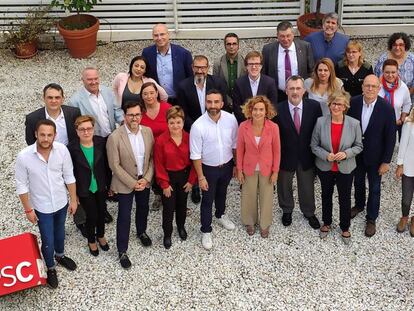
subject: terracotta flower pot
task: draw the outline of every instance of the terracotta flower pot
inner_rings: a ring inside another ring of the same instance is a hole
[[[321,28],[314,28],[307,25],[306,22],[309,20],[316,19],[316,13],[308,13],[298,17],[297,22],[297,27],[300,34],[301,39],[302,39],[308,35],[313,32],[316,32],[321,30]],[[322,19],[324,16],[324,14],[320,13],[319,16]]]
[[[80,16],[74,15],[69,16],[64,18],[58,23],[57,27],[64,40],[67,47],[71,56],[75,58],[85,58],[91,55],[96,51],[97,33],[99,29],[99,20],[95,17],[91,15],[85,14],[80,14]],[[64,25],[67,25],[79,23],[90,23],[91,27],[80,30],[72,30],[64,28]]]
[[[14,53],[17,58],[24,59],[30,58],[37,54],[38,53],[37,44],[36,40],[28,42],[18,43],[15,46]]]

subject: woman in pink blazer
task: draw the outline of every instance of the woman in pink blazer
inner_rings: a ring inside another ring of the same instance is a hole
[[[237,146],[237,178],[242,185],[241,208],[241,219],[246,228],[247,233],[252,236],[255,232],[255,225],[259,224],[261,236],[266,239],[269,234],[269,228],[272,222],[273,193],[278,174],[280,161],[280,141],[278,125],[270,121],[276,114],[272,104],[268,98],[264,96],[255,96],[248,100],[243,108],[243,112],[247,120],[241,123],[239,128]]]

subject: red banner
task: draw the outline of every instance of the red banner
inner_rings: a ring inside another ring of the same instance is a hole
[[[29,233],[25,233],[19,235],[0,240],[0,296],[36,286],[45,285],[47,276],[44,264],[40,254],[37,238],[34,234]]]

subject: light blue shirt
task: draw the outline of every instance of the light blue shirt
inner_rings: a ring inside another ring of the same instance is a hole
[[[203,87],[201,90],[197,85],[195,80],[194,83],[196,89],[199,102],[200,106],[200,108],[203,115],[206,109],[205,105],[206,89],[206,80],[205,78]]]
[[[157,72],[159,84],[164,88],[168,95],[168,97],[176,97],[176,93],[175,93],[173,85],[173,69],[172,58],[171,47],[169,47],[168,52],[164,55],[157,50]]]
[[[375,106],[377,100],[370,104],[366,104],[365,100],[363,98],[362,112],[361,117],[361,121],[362,133],[365,133]]]
[[[258,95],[257,94],[258,88],[260,81],[260,75],[256,80],[252,80],[249,75],[248,79],[249,78],[250,85],[253,97],[254,96]]]

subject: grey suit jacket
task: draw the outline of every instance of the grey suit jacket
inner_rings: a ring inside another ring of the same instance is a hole
[[[347,156],[344,160],[338,162],[338,168],[341,173],[345,174],[349,174],[356,168],[356,162],[355,158],[363,149],[361,129],[359,121],[351,117],[345,115],[342,132],[339,149],[339,151],[345,152]],[[332,167],[332,163],[327,160],[328,154],[332,152],[331,133],[331,115],[327,115],[318,118],[317,122],[314,128],[310,145],[313,153],[316,155],[315,163],[316,167],[323,171],[329,171]]]
[[[117,193],[127,194],[132,192],[139,178],[138,177],[137,164],[126,129],[126,124],[117,129],[109,136],[106,147],[109,165],[113,173],[111,184],[111,190]],[[154,174],[153,161],[153,148],[154,140],[152,132],[150,128],[141,125],[141,128],[145,146],[143,177],[149,182],[151,182]]]
[[[298,74],[305,79],[309,77],[312,72],[314,65],[314,61],[311,46],[308,42],[298,39],[294,39],[298,65]],[[277,68],[278,64],[279,42],[274,42],[268,44],[264,46],[262,51],[263,57],[263,61],[262,72],[267,75],[274,79],[276,83],[276,87],[278,88],[278,77]]]
[[[222,78],[226,81],[227,85],[229,84],[228,78],[228,74],[227,61],[226,54],[224,54],[218,59],[214,62],[213,69],[213,75],[218,76]],[[237,59],[237,78],[246,73],[243,56],[239,53],[238,52]]]
[[[111,131],[114,131],[116,127],[116,123],[120,124],[124,120],[123,112],[121,108],[117,103],[114,95],[111,89],[105,86],[100,85],[100,91],[107,107],[109,121],[111,127]],[[95,135],[104,136],[101,132],[101,127],[99,124],[98,119],[94,110],[90,103],[89,98],[89,94],[85,87],[82,87],[79,91],[72,96],[69,101],[69,106],[76,107],[80,109],[82,115],[90,115],[94,116],[96,120],[95,127]]]

